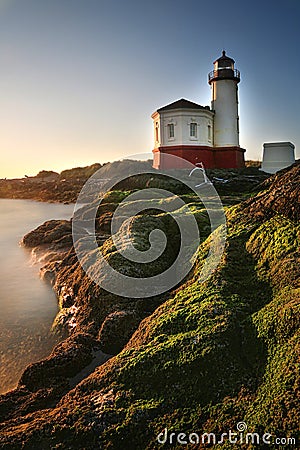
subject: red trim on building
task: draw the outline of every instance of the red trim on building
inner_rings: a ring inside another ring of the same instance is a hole
[[[163,169],[185,168],[186,166],[184,162],[185,160],[195,165],[198,163],[202,162],[205,168],[209,169],[216,168],[241,168],[245,167],[244,154],[246,150],[236,146],[228,147],[219,147],[178,145],[177,146],[159,147],[153,150],[154,157],[153,162],[153,168],[165,170]],[[163,156],[167,154],[175,155],[183,160],[177,162],[178,167],[174,167],[174,160],[171,161]]]

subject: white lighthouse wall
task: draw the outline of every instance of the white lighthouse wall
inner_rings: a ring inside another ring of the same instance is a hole
[[[221,146],[239,146],[238,103],[237,84],[235,80],[223,79],[225,80],[217,80],[212,82],[212,108],[215,112],[214,127],[214,144],[216,147]]]
[[[212,147],[213,146],[214,126],[214,113],[209,110],[174,109],[174,110],[163,111],[152,115],[154,128],[155,142],[155,148],[162,146],[191,145],[199,146],[200,145]],[[197,123],[197,131],[195,137],[190,135],[190,123]],[[169,137],[169,131],[168,127],[170,124],[174,124],[174,137]],[[156,132],[155,130],[157,122],[159,125],[159,143],[156,139]]]

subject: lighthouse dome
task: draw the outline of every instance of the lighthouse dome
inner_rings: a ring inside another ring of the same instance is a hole
[[[223,49],[222,56],[220,57],[215,61],[214,62],[215,70],[222,68],[234,69],[234,65],[235,61],[233,59],[226,55],[225,49],[224,51]]]
[[[214,70],[209,73],[209,84],[215,81],[222,79],[226,79],[233,80],[238,83],[240,80],[240,72],[234,67],[235,61],[227,55],[224,49],[221,57],[214,61]]]

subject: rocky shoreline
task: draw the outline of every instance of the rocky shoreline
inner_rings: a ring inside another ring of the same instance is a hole
[[[220,432],[225,429],[235,429],[237,422],[244,420],[252,431],[273,433],[299,438],[299,376],[297,359],[300,351],[299,319],[299,200],[300,166],[296,163],[292,168],[282,171],[259,185],[257,173],[239,174],[225,179],[224,174],[214,174],[216,186],[227,206],[228,238],[221,265],[206,283],[200,285],[197,280],[207,251],[208,234],[201,245],[194,270],[183,283],[174,290],[159,296],[145,299],[122,298],[105,291],[89,280],[79,263],[73,249],[71,221],[49,221],[24,236],[23,245],[40,255],[47,252],[49,258],[41,271],[43,277],[51,283],[58,297],[60,310],[54,328],[68,333],[47,359],[26,367],[16,390],[0,396],[0,448],[86,449],[119,448],[149,449],[157,447],[156,436],[165,428],[187,432]],[[143,235],[150,232],[154,220],[171,240],[159,269],[166,267],[173,258],[178,239],[178,232],[167,216],[150,211],[146,216],[137,216],[130,226],[137,245],[144,247]],[[124,271],[124,262],[119,260],[109,235],[110,223],[115,207],[123,196],[122,190],[116,190],[113,195],[108,195],[97,212],[96,228],[107,261]],[[193,212],[200,226],[205,229],[207,218],[193,196],[184,193],[185,201],[193,206]],[[133,276],[147,275],[149,268],[129,266],[125,269]],[[260,192],[249,196],[250,185]],[[131,180],[128,189],[138,186],[138,181]]]
[[[0,198],[19,199],[28,199],[45,202],[75,203],[78,195],[85,181],[96,171],[100,169],[101,165],[99,164],[94,164],[94,165],[83,168],[72,169],[61,172],[61,174],[51,171],[41,171],[35,176],[31,177],[25,176],[24,178],[16,179],[0,179]]]
[[[137,169],[153,171],[152,165],[151,161],[137,161],[125,160],[111,163],[102,164],[96,163],[90,166],[62,171],[60,174],[52,171],[41,171],[35,176],[21,178],[17,179],[0,179],[0,198],[19,199],[28,199],[45,202],[75,203],[80,192],[83,186],[90,176],[99,170],[105,180],[124,175],[129,176]],[[268,175],[260,171],[256,166],[243,169],[224,170],[220,169],[213,169],[206,171],[214,185],[224,192],[240,194],[248,192],[256,187],[263,181],[268,178]],[[129,180],[127,180],[128,189],[134,189],[134,180],[131,185]]]

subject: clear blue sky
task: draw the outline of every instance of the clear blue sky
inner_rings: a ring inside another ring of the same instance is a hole
[[[228,55],[234,58],[242,78],[239,88],[240,96],[240,144],[247,149],[246,159],[260,159],[263,142],[282,140],[293,141],[300,156],[300,81],[300,0],[273,1],[255,0],[247,2],[231,0],[224,1],[128,0],[0,0],[0,111],[1,129],[0,138],[1,158],[0,177],[34,174],[41,169],[57,170],[111,160],[133,154],[152,151],[152,132],[151,113],[159,107],[183,97],[204,105],[210,104],[210,89],[207,83],[207,74],[212,68],[212,63],[225,47]]]

